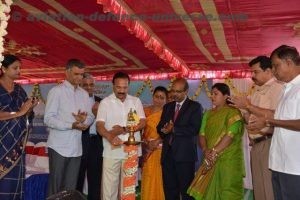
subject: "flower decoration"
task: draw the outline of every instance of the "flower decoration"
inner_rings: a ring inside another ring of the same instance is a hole
[[[143,83],[141,87],[140,87],[136,93],[136,95],[134,96],[139,97],[141,95],[146,87],[147,85],[149,88],[151,93],[153,93],[154,90],[153,89],[152,82],[149,77],[143,82]]]
[[[233,94],[237,96],[243,96],[243,95],[247,96],[251,96],[255,88],[255,84],[252,85],[248,90],[249,91],[243,92],[238,91],[236,87],[234,85],[232,81],[233,80],[228,77],[230,76],[226,76],[225,81],[225,82],[229,87]]]
[[[2,55],[4,51],[4,36],[7,35],[7,31],[6,30],[8,23],[8,21],[10,17],[9,12],[11,11],[10,6],[12,5],[13,1],[11,0],[6,0],[3,2],[2,0],[0,3],[0,62],[2,62],[4,58],[4,56]]]
[[[197,89],[196,89],[195,93],[191,99],[193,100],[197,100],[196,99],[200,94],[203,86],[204,86],[206,93],[206,94],[209,98],[211,97],[211,93],[208,87],[207,80],[205,76],[203,75]]]
[[[121,197],[122,200],[135,200],[135,192],[136,177],[138,169],[138,145],[126,145],[124,146],[124,150],[128,155],[128,156],[123,165],[124,174],[123,181],[123,189]]]
[[[135,95],[137,97],[139,97],[143,92],[147,84],[147,81],[144,81],[142,85],[138,90]]]
[[[211,98],[211,91],[208,86],[207,79],[205,75],[203,75],[195,92],[192,96],[191,98],[192,100],[196,100],[197,98],[201,93],[203,87],[208,98]],[[250,96],[253,92],[255,87],[254,83],[246,92],[240,92],[234,85],[232,81],[232,79],[230,79],[230,74],[226,74],[225,77],[225,81],[223,81],[227,84],[234,95],[245,95]],[[138,97],[141,95],[146,87],[149,86],[151,93],[153,93],[153,87],[152,82],[148,76],[147,80],[144,81],[142,85],[138,90],[135,96]],[[178,78],[175,77],[170,78],[170,82],[167,88],[168,91],[170,91],[174,81]]]
[[[154,92],[152,84],[152,82],[149,77],[148,77],[146,82],[149,87],[151,94]]]

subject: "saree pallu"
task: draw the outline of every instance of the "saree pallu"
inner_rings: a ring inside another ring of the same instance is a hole
[[[17,200],[24,199],[23,191],[24,187],[23,185],[25,174],[25,153],[24,153],[26,142],[27,136],[26,121],[26,116],[15,118],[8,120],[0,120],[0,200]],[[20,108],[27,98],[26,92],[22,89],[20,85],[16,84],[15,83],[13,92],[9,93],[0,85],[0,111],[5,112],[16,112],[20,110]]]
[[[142,171],[141,192],[141,200],[164,200],[164,196],[162,176],[162,170],[160,162],[161,158],[161,147],[151,152],[145,152],[143,163]],[[157,132],[156,127],[159,122],[162,112],[162,111],[151,113],[150,109],[145,108],[146,124],[143,136],[143,140],[149,141],[157,139],[160,137]]]
[[[200,167],[196,174],[194,179],[187,192],[197,200],[239,200],[243,199],[243,185],[244,169],[242,145],[243,125],[242,118],[239,110],[225,106],[219,110],[213,110],[207,111],[204,115],[200,132],[200,134],[206,138],[208,148],[211,149],[226,135],[232,137],[232,143],[222,151],[218,157],[214,166],[206,172],[205,170],[205,161]]]

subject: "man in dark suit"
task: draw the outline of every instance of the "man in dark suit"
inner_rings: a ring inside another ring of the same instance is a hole
[[[188,200],[193,199],[186,192],[194,177],[195,169],[195,163],[197,160],[197,140],[202,118],[202,106],[197,102],[191,100],[187,97],[189,85],[185,79],[181,78],[174,81],[171,90],[173,94],[174,101],[168,103],[164,106],[160,122],[157,127],[157,130],[163,140],[162,155],[161,160],[163,176],[164,191],[166,200]]]
[[[82,143],[83,153],[81,159],[80,169],[77,184],[77,190],[82,192],[85,178],[85,175],[87,175],[88,191],[88,200],[99,200],[101,191],[102,167],[102,158],[103,148],[102,137],[96,130],[96,126],[95,121],[88,129],[82,132]],[[95,82],[93,77],[89,74],[85,73],[82,82],[81,87],[86,90],[89,94],[93,113],[96,116],[99,104],[102,99],[100,97],[94,96]]]

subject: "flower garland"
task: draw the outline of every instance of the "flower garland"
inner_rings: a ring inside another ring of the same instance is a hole
[[[139,91],[137,91],[135,96],[138,97],[140,96],[146,87],[147,86],[149,87],[151,94],[152,94],[154,90],[153,89],[152,83],[149,77],[148,76],[147,80],[144,81],[142,85],[138,90]]]
[[[144,90],[147,84],[147,83],[145,80],[142,85],[138,90],[135,95],[137,97],[139,97],[142,93]]]
[[[239,96],[243,95],[250,96],[251,96],[254,90],[255,86],[254,84],[245,92],[239,92],[232,82],[232,79],[229,78],[229,75],[226,75],[224,83],[226,83],[229,87],[232,92],[232,94]],[[198,96],[199,96],[202,90],[203,85],[204,86],[205,92],[208,98],[211,98],[211,92],[208,86],[207,79],[204,75],[203,75],[196,90],[194,94],[191,98],[192,100],[196,100]],[[149,86],[151,93],[153,92],[153,88],[151,80],[148,77],[147,80],[144,81],[142,85],[138,90],[135,96],[138,97],[142,94],[147,85]],[[166,90],[170,91],[174,81],[176,80],[176,77],[172,77],[169,84]]]
[[[202,88],[203,84],[205,88],[206,94],[209,98],[211,97],[211,93],[208,87],[207,80],[205,76],[202,76],[201,80],[197,89],[195,92],[195,93],[191,98],[192,100],[196,100],[196,98],[200,95]]]
[[[152,95],[154,91],[153,88],[152,83],[149,77],[148,77],[146,81],[146,82],[149,87],[151,93]]]
[[[7,35],[7,31],[6,30],[8,23],[8,21],[10,17],[9,12],[11,11],[10,6],[12,5],[13,1],[11,0],[5,0],[4,4],[1,0],[0,5],[0,62],[2,62],[4,58],[4,56],[2,55],[4,51],[4,36]]]
[[[249,91],[243,92],[239,92],[235,86],[233,85],[232,80],[233,79],[230,79],[228,75],[226,75],[224,83],[228,85],[230,89],[235,96],[251,96],[254,91],[255,85],[254,83],[252,86],[247,90]]]
[[[125,145],[124,147],[124,151],[129,154],[123,165],[124,174],[123,181],[123,189],[121,197],[122,200],[135,200],[136,195],[135,192],[136,177],[138,168],[138,145]]]

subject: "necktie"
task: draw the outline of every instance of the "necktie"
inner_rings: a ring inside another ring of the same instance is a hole
[[[178,102],[176,105],[173,121],[175,122],[176,118],[177,119],[179,112],[180,108],[180,104]]]
[[[173,120],[174,123],[179,113],[180,108],[180,104],[178,103],[177,102],[174,115]],[[168,141],[168,143],[171,147],[173,140],[173,135],[171,134]]]

